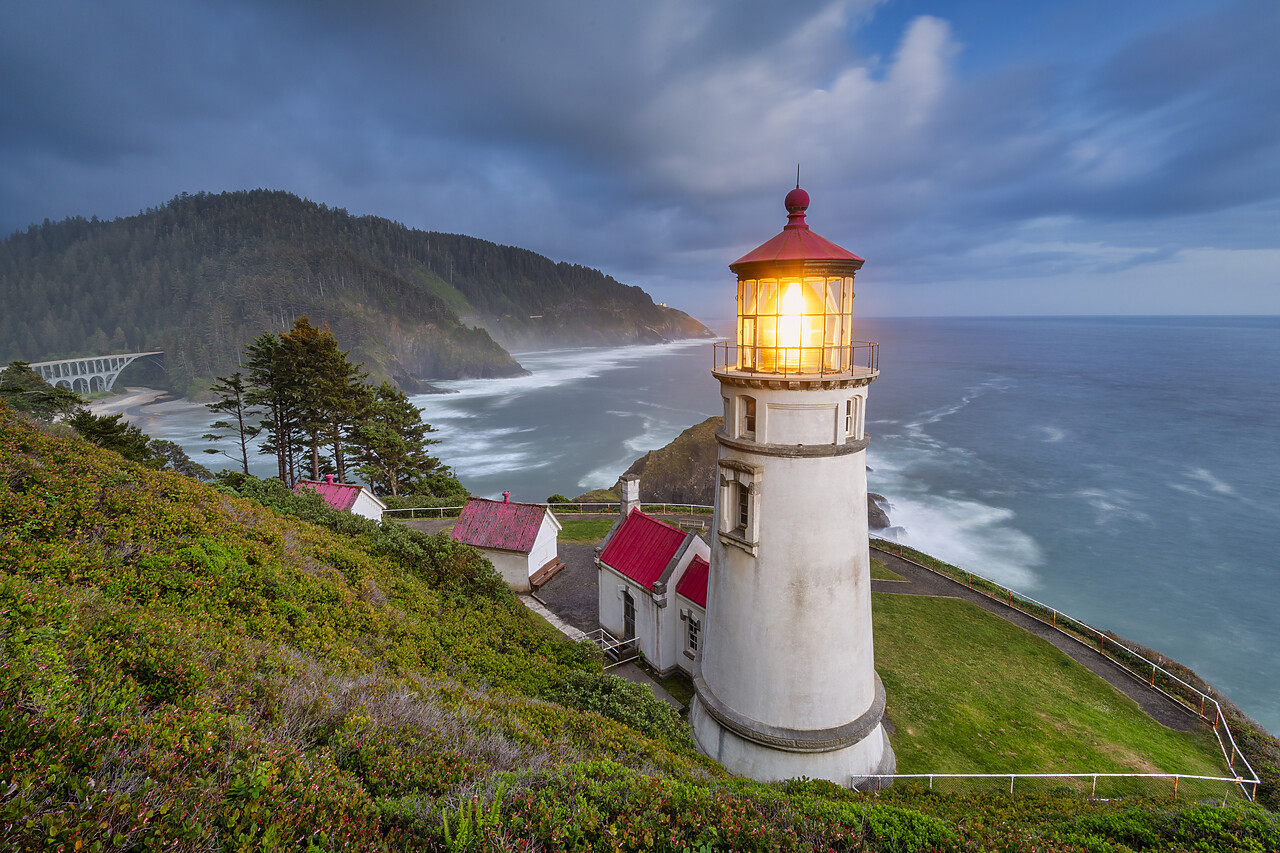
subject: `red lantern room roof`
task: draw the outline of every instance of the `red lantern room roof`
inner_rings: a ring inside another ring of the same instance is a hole
[[[809,199],[808,193],[798,187],[788,193],[784,201],[788,214],[788,223],[779,234],[729,265],[730,269],[736,273],[750,272],[739,267],[763,262],[767,263],[813,261],[856,264],[854,271],[862,265],[864,259],[811,231],[805,220]]]

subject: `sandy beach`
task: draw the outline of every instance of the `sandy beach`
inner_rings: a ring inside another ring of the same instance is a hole
[[[99,416],[119,414],[123,414],[126,421],[148,431],[148,425],[152,420],[163,416],[202,410],[203,405],[184,398],[176,397],[166,390],[142,387],[127,387],[123,393],[113,397],[92,403],[88,408],[92,413]]]

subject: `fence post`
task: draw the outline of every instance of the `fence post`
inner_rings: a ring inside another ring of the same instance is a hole
[[[1013,794],[1014,786],[1015,774],[1010,774],[1010,794]]]
[[[1153,662],[1152,667],[1151,684],[1154,688],[1156,680],[1156,666]]]
[[[1175,775],[1174,778],[1174,788],[1173,795],[1176,800],[1178,790],[1179,776]]]
[[[1096,798],[1096,790],[1097,776],[1095,773],[1092,778],[1093,780],[1092,785],[1091,798]]]

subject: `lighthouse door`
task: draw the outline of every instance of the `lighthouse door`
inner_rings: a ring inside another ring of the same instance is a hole
[[[623,595],[624,613],[624,641],[630,641],[635,639],[635,607],[634,600],[629,591],[624,591]]]

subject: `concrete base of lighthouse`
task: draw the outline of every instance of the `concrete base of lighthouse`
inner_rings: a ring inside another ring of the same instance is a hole
[[[876,780],[874,776],[890,776],[896,772],[896,758],[883,725],[884,693],[877,677],[876,702],[856,719],[835,729],[812,731],[785,729],[748,719],[721,704],[710,691],[699,672],[695,672],[696,692],[688,713],[699,749],[731,772],[761,781],[779,781],[794,778],[826,779],[842,786],[869,789],[887,786],[891,780]]]

